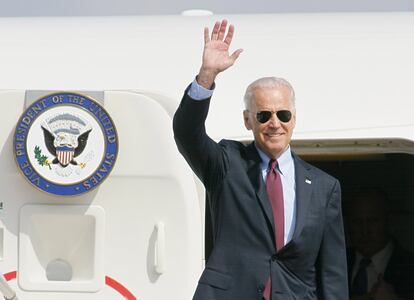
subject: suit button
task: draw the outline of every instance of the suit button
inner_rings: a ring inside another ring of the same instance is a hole
[[[260,294],[264,292],[264,287],[259,287],[257,290]]]
[[[273,254],[271,258],[273,260],[271,261],[276,261],[277,259],[277,255],[275,254]]]

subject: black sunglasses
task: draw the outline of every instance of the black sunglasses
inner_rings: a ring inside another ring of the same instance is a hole
[[[292,116],[292,115],[291,111],[287,110],[281,110],[279,111],[274,112],[270,111],[260,111],[256,113],[256,118],[258,122],[263,124],[269,121],[273,113],[275,113],[277,117],[281,122],[286,123],[290,121]]]

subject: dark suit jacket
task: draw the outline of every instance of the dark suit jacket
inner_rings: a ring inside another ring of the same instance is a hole
[[[400,299],[407,300],[414,300],[414,254],[402,248],[398,243],[394,243],[394,249],[385,270],[384,277],[385,281],[393,286],[396,293]],[[351,285],[352,268],[355,260],[355,251],[349,248],[348,253],[348,276],[350,287]]]
[[[273,219],[271,205],[268,199],[260,167],[261,160],[253,143],[247,146],[235,141],[225,140],[217,143],[207,136],[204,124],[208,111],[210,99],[202,101],[195,101],[188,97],[186,91],[183,99],[174,117],[174,129],[175,139],[179,150],[205,186],[212,217],[214,247],[201,277],[193,299],[200,300],[244,300],[261,299],[265,283],[270,275],[272,282],[272,299],[325,299],[329,300],[348,299],[347,270],[341,209],[340,186],[337,180],[303,161],[294,154],[297,210],[296,223],[293,239],[278,252],[275,247]]]

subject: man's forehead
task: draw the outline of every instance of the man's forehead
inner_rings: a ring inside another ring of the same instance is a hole
[[[279,85],[277,86],[260,86],[253,88],[253,94],[289,94],[290,96],[290,90],[287,86]]]
[[[291,105],[292,103],[290,100],[290,95],[285,93],[282,92],[284,91],[276,90],[264,90],[260,91],[257,91],[257,92],[253,94],[253,103],[258,106],[267,105],[276,105],[280,104],[287,105]]]

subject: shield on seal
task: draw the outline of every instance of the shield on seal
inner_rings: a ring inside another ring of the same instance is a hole
[[[72,160],[74,156],[75,150],[74,148],[68,147],[59,147],[57,148],[56,149],[56,156],[62,166],[65,166],[69,164]]]

